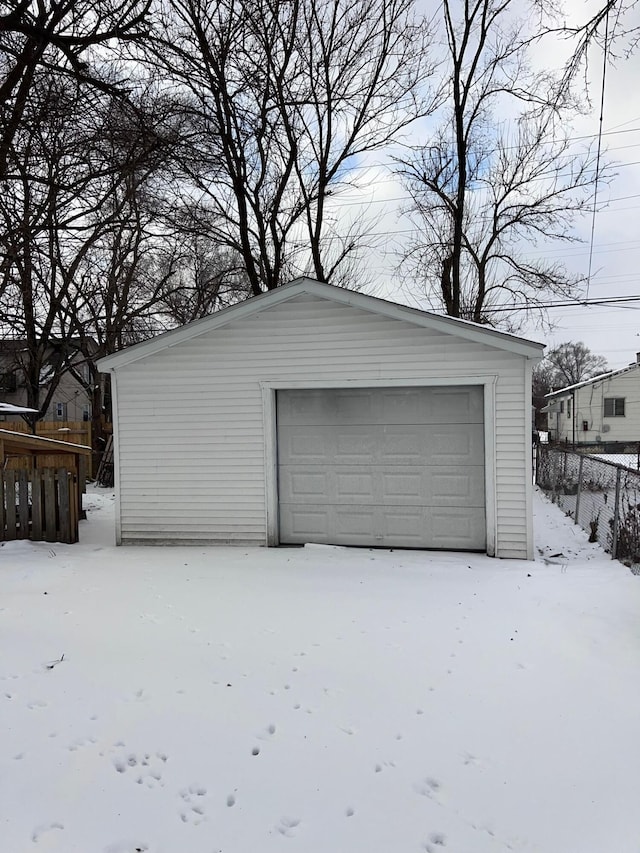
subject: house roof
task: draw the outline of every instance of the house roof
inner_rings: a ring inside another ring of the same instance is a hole
[[[552,398],[564,395],[577,389],[603,381],[625,373],[640,367],[639,363],[633,363],[625,367],[610,371],[604,373],[578,383],[573,384],[549,393],[545,395],[545,398]]]
[[[0,414],[19,414],[38,413],[39,410],[27,407],[14,405],[9,403],[4,402],[0,402]]]
[[[304,293],[341,304],[348,305],[395,319],[413,323],[419,326],[436,330],[531,358],[541,358],[544,345],[465,320],[435,314],[317,281],[303,276],[276,289],[231,306],[181,327],[164,333],[150,340],[136,344],[98,361],[97,365],[100,372],[112,371],[153,354],[235,321],[279,305]]]
[[[0,429],[0,459],[4,458],[5,453],[29,455],[35,454],[56,455],[60,454],[89,455],[93,452],[91,447],[29,434]]]

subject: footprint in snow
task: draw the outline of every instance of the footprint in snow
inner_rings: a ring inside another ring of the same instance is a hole
[[[64,828],[63,824],[56,822],[50,822],[52,823],[41,824],[36,827],[33,832],[31,838],[34,843],[39,843],[45,834],[53,830],[63,830]]]
[[[415,792],[430,799],[436,800],[438,795],[442,789],[441,783],[433,777],[426,777],[426,778],[418,782],[413,785]]]
[[[72,743],[67,746],[68,750],[72,752],[76,751],[82,747],[87,746],[91,744],[95,744],[98,740],[94,737],[90,737],[86,738],[79,738],[75,739]]]
[[[134,694],[122,698],[124,702],[143,702],[147,701],[149,697],[144,688],[139,688]]]
[[[436,848],[442,848],[446,846],[446,837],[443,833],[435,832],[429,836],[429,841],[424,844],[424,850],[428,853],[436,853]]]
[[[207,790],[205,786],[194,784],[186,788],[180,790],[179,794],[184,803],[179,813],[182,822],[194,825],[198,825],[206,819],[206,806],[203,798],[206,796]]]
[[[298,819],[287,817],[283,817],[276,826],[277,831],[285,837],[295,837],[295,831],[302,821]]]
[[[137,784],[146,786],[147,788],[164,787],[163,775],[164,771],[164,766],[167,760],[166,754],[158,752],[152,755],[148,753],[139,754],[132,752],[121,751],[112,758],[112,762],[115,769],[119,774],[132,776]]]

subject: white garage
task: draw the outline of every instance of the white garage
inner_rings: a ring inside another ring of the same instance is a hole
[[[531,503],[531,367],[542,355],[542,345],[467,322],[435,315],[305,278],[103,359],[99,367],[112,373],[118,542],[296,545],[313,542],[339,545],[478,550],[497,556],[529,558],[532,554]]]

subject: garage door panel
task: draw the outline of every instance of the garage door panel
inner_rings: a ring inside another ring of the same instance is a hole
[[[310,463],[323,464],[331,456],[331,449],[328,445],[327,437],[319,431],[310,432],[294,431],[287,436],[283,435],[286,440],[286,457],[282,461],[297,463]]]
[[[410,471],[384,470],[379,473],[381,497],[384,502],[393,502],[399,500],[412,502],[419,505],[424,491],[423,482],[424,478],[423,472],[417,471]]]
[[[430,506],[446,505],[484,506],[484,470],[480,468],[475,468],[464,471],[458,470],[454,472],[448,469],[430,469],[427,474],[428,481],[427,492],[431,497]]]
[[[350,546],[375,546],[379,547],[420,548],[429,547],[446,549],[479,550],[485,546],[485,522],[483,509],[467,510],[449,510],[409,507],[388,508],[353,505],[346,510],[327,505],[305,506],[281,504],[281,522],[288,532],[287,544],[304,544],[310,542]]]
[[[331,489],[329,481],[331,474],[318,466],[310,470],[304,468],[287,471],[282,483],[282,498],[286,495],[288,500],[318,502],[318,496],[330,493]]]
[[[482,466],[452,469],[448,467],[406,467],[404,471],[389,467],[368,468],[332,465],[328,466],[287,466],[280,469],[279,500],[286,503],[325,503],[347,508],[352,503],[385,506],[407,506],[413,504],[419,507],[458,506],[484,506],[484,470]]]
[[[452,423],[444,425],[397,425],[337,426],[330,429],[326,425],[298,426],[278,426],[279,465],[298,464],[314,464],[375,465],[386,464],[409,465],[465,465],[484,464],[484,435],[482,423],[464,425]]]
[[[279,393],[278,412],[278,422],[283,425],[316,425],[358,423],[371,423],[377,419],[373,410],[375,402],[372,398],[369,389],[315,389],[313,390],[297,390],[293,392]]]
[[[432,510],[430,530],[434,548],[473,550],[485,547],[485,519],[484,508],[462,509],[449,507],[445,510],[441,509]]]
[[[417,548],[421,547],[483,549],[485,545],[485,512],[483,394],[480,387],[467,386],[446,388],[326,389],[278,392],[277,421],[280,542],[293,544],[314,541],[328,544]]]
[[[361,470],[343,471],[333,469],[332,478],[334,485],[333,493],[338,504],[345,505],[352,503],[374,503],[377,490],[375,482],[376,476],[374,472],[366,472]]]
[[[432,419],[430,423],[445,423],[449,422],[462,423],[473,423],[482,424],[484,420],[484,400],[482,388],[476,386],[468,387],[434,388],[430,389],[428,404]]]
[[[337,538],[336,544],[351,544],[365,541],[372,542],[375,537],[377,513],[377,508],[369,506],[357,506],[351,505],[347,508],[340,508],[339,512],[334,506],[332,510],[332,528]]]
[[[377,456],[377,448],[379,440],[379,432],[377,428],[372,426],[333,427],[333,436],[334,440],[331,446],[331,456],[327,462],[349,465],[358,464],[362,466],[375,464]]]
[[[280,503],[280,522],[282,529],[287,531],[286,544],[303,544],[307,542],[322,543],[329,543],[332,539],[330,523],[330,507],[314,505],[286,504]]]
[[[280,425],[298,425],[399,424],[434,424],[451,422],[484,423],[483,391],[479,386],[452,386],[454,387],[404,388],[372,389],[316,389],[279,392],[278,419]]]

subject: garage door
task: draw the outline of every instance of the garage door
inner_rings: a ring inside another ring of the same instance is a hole
[[[321,543],[341,545],[484,550],[486,537],[484,467],[483,389],[478,386],[415,388],[286,390],[277,392],[278,473],[280,540],[281,544]]]

